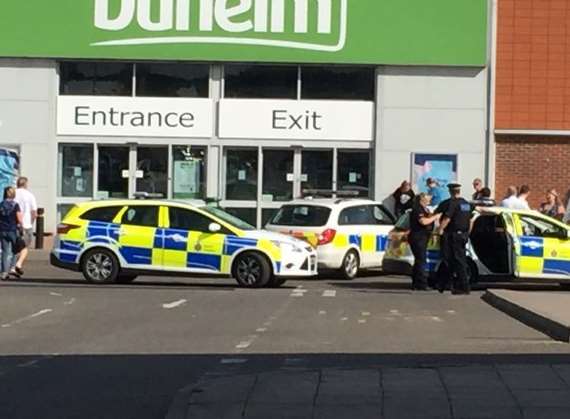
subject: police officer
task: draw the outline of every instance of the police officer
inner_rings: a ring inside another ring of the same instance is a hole
[[[441,247],[442,255],[442,262],[446,264],[448,268],[448,278],[440,278],[439,292],[443,292],[445,288],[445,282],[449,283],[453,294],[470,294],[470,288],[466,250],[466,246],[468,242],[471,221],[472,205],[461,197],[461,185],[453,183],[448,185],[451,197],[444,207],[440,225],[438,230],[442,237]],[[458,278],[455,284],[454,278]]]
[[[428,210],[431,200],[431,196],[425,193],[421,193],[415,198],[410,217],[410,230],[409,241],[412,252],[414,256],[414,263],[412,275],[412,289],[420,291],[429,290],[428,285],[426,269],[427,259],[427,246],[436,220],[440,218],[440,214],[434,215]]]

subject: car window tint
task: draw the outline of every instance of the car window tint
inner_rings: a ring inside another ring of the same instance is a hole
[[[156,227],[158,224],[158,206],[132,206],[127,209],[123,215],[122,220],[122,224],[139,226]]]
[[[378,205],[375,205],[371,207],[371,212],[374,223],[378,225],[390,225],[394,224],[392,217],[390,216],[382,206]]]
[[[377,224],[377,223],[373,216],[372,211],[372,206],[356,206],[342,210],[339,217],[339,225],[373,225]]]
[[[316,227],[320,227],[327,224],[332,209],[326,207],[310,205],[285,205],[277,213],[270,222],[270,224],[282,226],[293,226]]]
[[[410,212],[407,212],[399,218],[395,225],[396,229],[401,231],[404,230],[409,230],[410,228]]]
[[[123,207],[121,206],[110,206],[106,207],[94,208],[85,212],[85,213],[80,216],[81,219],[91,221],[108,222],[108,223],[112,222],[118,213]]]
[[[534,217],[526,216],[521,216],[520,219],[524,235],[528,236],[545,237],[560,237],[565,233],[561,227],[547,221],[543,219]]]
[[[183,230],[196,231],[206,233],[210,232],[209,228],[210,224],[216,221],[200,213],[182,208],[170,207],[169,212],[170,228]],[[226,230],[222,228],[221,234],[229,234]]]

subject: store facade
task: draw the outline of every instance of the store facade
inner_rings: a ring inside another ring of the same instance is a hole
[[[304,1],[230,0],[97,0],[82,2],[63,0],[49,8],[39,1],[32,1],[35,8],[14,4],[0,6],[9,23],[1,31],[10,42],[0,44],[0,147],[16,150],[20,158],[20,173],[29,177],[33,190],[46,210],[49,230],[74,203],[92,199],[130,198],[137,192],[147,192],[171,199],[213,199],[243,219],[261,226],[282,203],[302,195],[304,189],[355,189],[363,196],[384,200],[403,179],[414,179],[420,187],[432,166],[466,183],[488,171],[487,104],[487,1],[461,2],[444,0],[428,5],[423,2],[324,0]],[[26,14],[27,27],[16,24]],[[65,14],[52,10],[65,8]]]

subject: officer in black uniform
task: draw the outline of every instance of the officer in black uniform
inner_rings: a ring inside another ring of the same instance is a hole
[[[415,198],[410,216],[410,228],[409,241],[412,252],[414,256],[414,263],[412,275],[412,290],[425,291],[429,289],[428,285],[426,269],[427,261],[427,248],[430,237],[433,231],[434,223],[441,215],[433,215],[428,208],[430,204],[431,198],[427,193],[421,193]]]
[[[442,236],[441,249],[443,262],[448,266],[448,276],[445,282],[449,283],[453,294],[470,294],[470,288],[466,250],[466,246],[468,242],[471,223],[471,214],[473,209],[470,203],[461,197],[461,185],[454,183],[448,185],[451,197],[444,207],[440,225],[439,232]],[[439,291],[443,292],[446,284],[442,280],[445,278],[440,278],[440,286]],[[454,278],[458,281],[455,283]]]

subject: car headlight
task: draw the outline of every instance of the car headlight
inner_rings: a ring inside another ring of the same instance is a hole
[[[290,243],[277,241],[273,241],[273,244],[280,248],[280,249],[284,251],[288,251],[294,253],[302,253],[303,249],[300,247]]]

